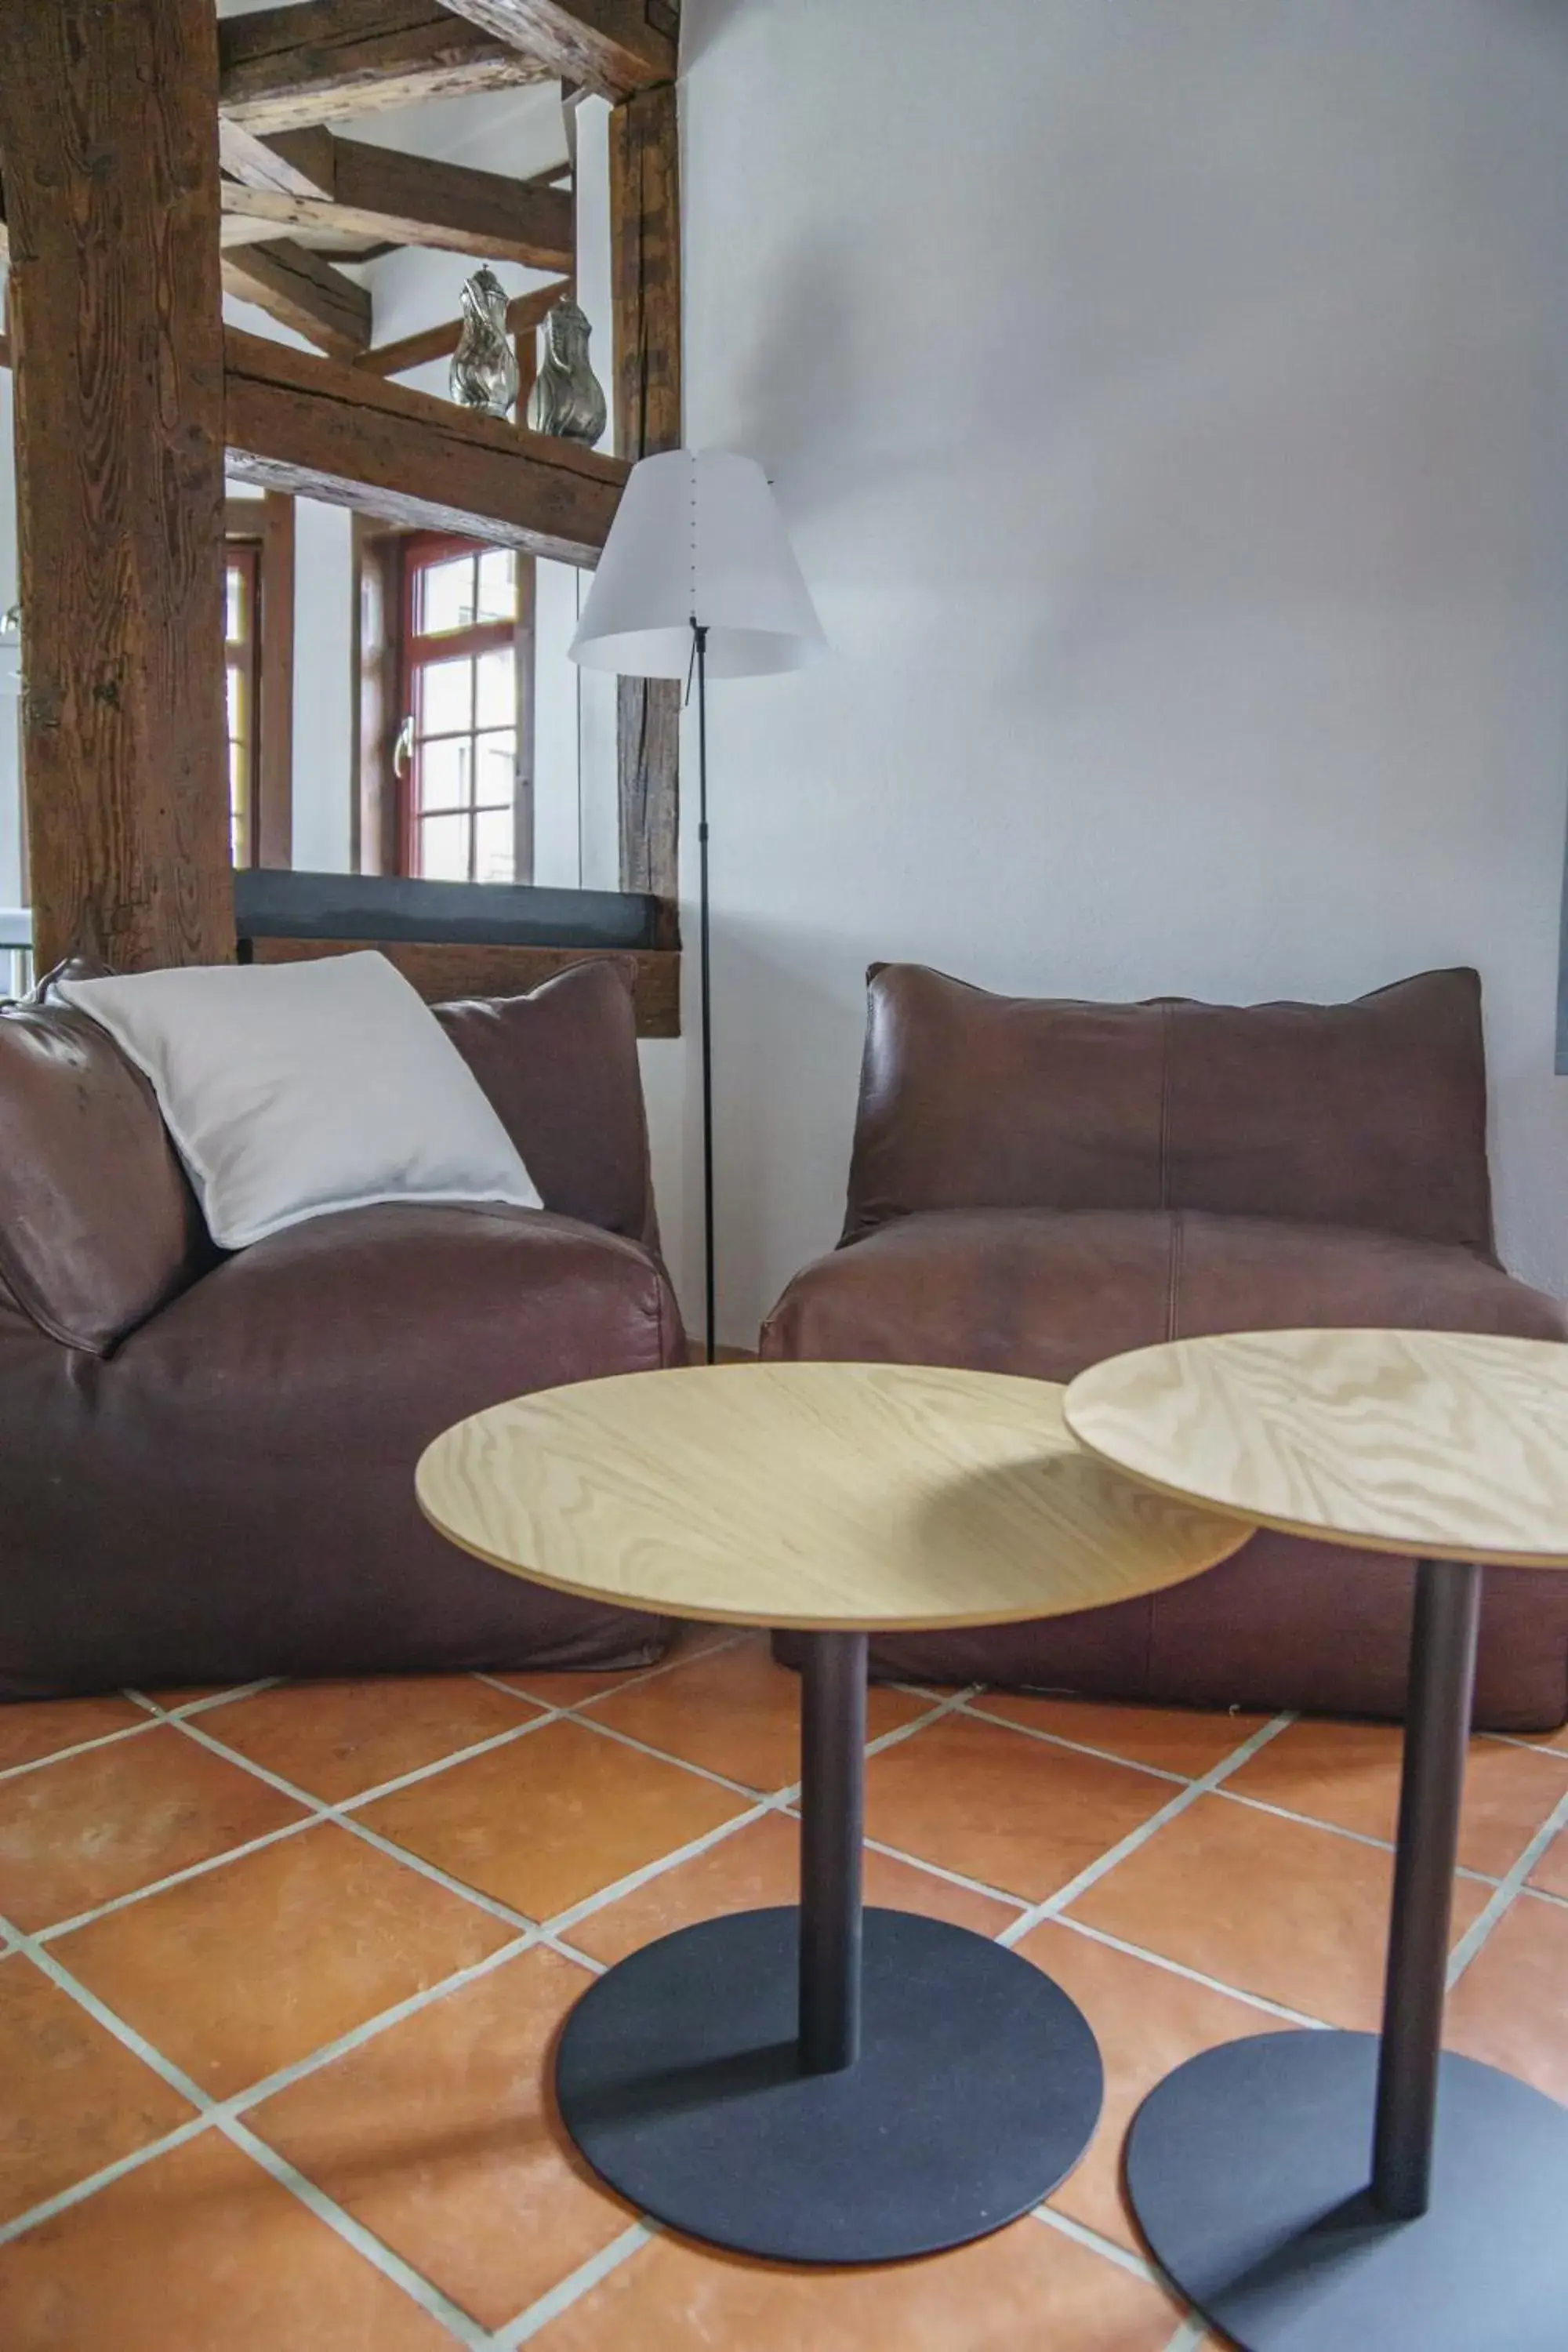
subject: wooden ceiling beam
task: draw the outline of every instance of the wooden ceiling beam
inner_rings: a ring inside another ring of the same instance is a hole
[[[357,368],[384,377],[393,377],[455,352],[461,335],[462,320],[453,320],[362,352],[356,362]],[[556,301],[573,292],[573,280],[566,278],[513,299],[507,310],[507,331],[514,335],[536,331]]]
[[[427,100],[547,79],[549,69],[479,26],[429,0],[297,0],[293,3],[224,18],[219,25],[220,107],[229,120],[265,134]]]
[[[232,329],[226,332],[226,437],[229,471],[242,479],[357,509],[399,524],[453,530],[566,562],[592,564],[605,543],[629,469],[626,463],[555,438],[521,433],[511,425],[382,380],[362,369],[311,356]]]
[[[539,63],[550,78],[584,85],[614,100],[645,89],[673,81],[676,71],[679,12],[665,0],[446,0],[451,11],[512,46],[522,55]]]
[[[288,238],[223,250],[222,278],[225,292],[252,303],[331,356],[350,361],[369,347],[372,331],[372,299],[368,289],[321,257]]]
[[[279,132],[269,142],[241,122],[219,114],[219,159],[223,171],[243,186],[304,196],[331,197],[336,178],[332,134],[322,126]]]
[[[292,163],[281,141],[275,157],[278,173],[289,174],[295,184],[263,184],[259,176],[274,149],[249,132],[244,134],[261,153],[246,158],[250,183],[226,182],[222,194],[226,215],[437,248],[550,269],[570,269],[574,251],[574,204],[570,191],[339,137],[322,130],[310,135],[319,142],[309,178]]]

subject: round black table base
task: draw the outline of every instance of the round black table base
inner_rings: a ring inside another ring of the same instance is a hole
[[[1245,2040],[1206,2052],[1181,2067],[1146,2099],[1131,2129],[1126,2164],[1129,2196],[1149,2245],[1168,2277],[1246,2352],[1563,2352],[1568,2328],[1568,2110],[1512,2077],[1449,2053],[1441,2059],[1432,2204],[1422,2219],[1392,2222],[1375,2209],[1368,2189],[1379,2042],[1374,2036],[1303,2030]]]
[[[1096,2041],[1076,2004],[1027,1960],[972,1932],[922,1916],[871,1908],[865,1913],[861,2056],[838,2074],[804,2075],[796,2048],[798,1916],[793,1907],[755,1911],[701,1923],[662,1939],[618,1964],[584,1993],[566,2022],[556,2060],[557,2097],[567,2129],[595,2171],[633,2203],[681,2232],[753,2255],[804,2263],[872,2263],[926,2254],[991,2232],[1040,2202],[1080,2158],[1099,2119],[1103,2074]]]

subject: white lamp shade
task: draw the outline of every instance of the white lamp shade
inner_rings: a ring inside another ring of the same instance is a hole
[[[691,666],[694,623],[707,629],[705,663],[710,677],[742,677],[801,667],[826,649],[825,638],[764,474],[756,461],[733,453],[674,451],[645,458],[630,473],[569,654],[581,666],[632,676],[684,677]]]

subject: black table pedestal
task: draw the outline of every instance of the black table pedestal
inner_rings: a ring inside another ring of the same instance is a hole
[[[1418,1572],[1383,2035],[1290,2032],[1225,2045],[1188,2062],[1149,2095],[1135,2120],[1127,2152],[1128,2193],[1147,2242],[1168,2277],[1246,2352],[1561,2352],[1568,2334],[1568,2110],[1514,2078],[1440,2049],[1461,1794],[1471,1708],[1480,1570],[1467,1563],[1426,1561]]]
[[[866,1643],[862,1634],[813,1634],[806,1644],[803,1687],[802,1904],[710,1920],[661,1939],[608,1970],[578,2002],[563,2032],[556,2064],[557,2098],[569,2133],[599,2175],[643,2210],[693,2237],[756,2255],[802,2263],[868,2263],[927,2254],[989,2232],[1038,2204],[1079,2159],[1099,2119],[1103,2074],[1091,2030],[1069,1998],[1030,1963],[984,1937],[941,1921],[860,1906]]]

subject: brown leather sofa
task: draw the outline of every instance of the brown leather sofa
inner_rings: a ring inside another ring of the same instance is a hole
[[[442,1541],[417,1513],[412,1477],[419,1452],[447,1424],[500,1398],[557,1383],[683,1360],[681,1320],[658,1257],[627,958],[576,965],[526,998],[458,1003],[437,1010],[524,1156],[547,1210],[382,1205],[316,1217],[228,1257],[213,1249],[146,1083],[95,1024],[53,999],[50,982],[0,1019],[0,1698],[288,1675],[643,1663],[659,1652],[662,1621],[555,1594],[496,1573]]]
[[[1001,998],[916,966],[876,966],[869,974],[869,1019],[844,1234],[838,1248],[792,1281],[763,1329],[765,1357],[946,1363],[1066,1381],[1096,1359],[1172,1338],[1251,1328],[1395,1326],[1568,1339],[1568,1308],[1503,1273],[1492,1245],[1479,982],[1472,971],[1432,971],[1344,1005],[1214,1006],[1176,1000],[1119,1006]],[[1025,1626],[880,1638],[872,1644],[878,1672],[1163,1701],[1388,1716],[1402,1712],[1411,1577],[1409,1566],[1265,1532],[1203,1579],[1151,1599]],[[1568,1711],[1568,1576],[1498,1570],[1486,1580],[1476,1719],[1493,1729],[1556,1727]]]

